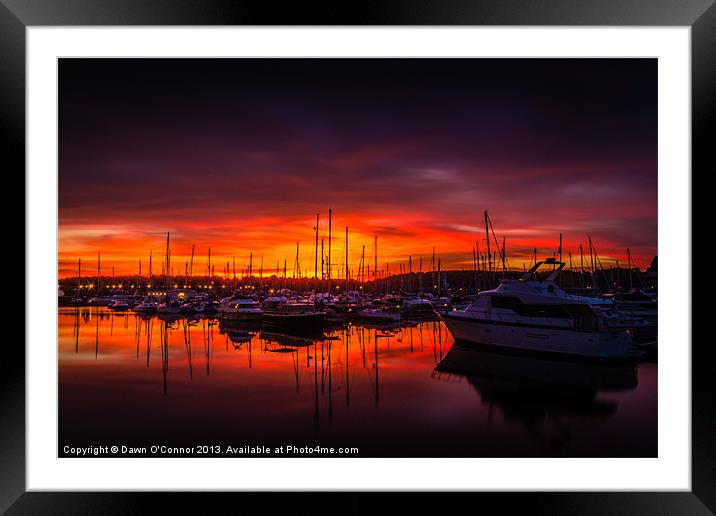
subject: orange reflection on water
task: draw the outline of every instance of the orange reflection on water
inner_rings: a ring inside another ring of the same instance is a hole
[[[555,366],[552,362],[465,349],[456,345],[442,323],[429,321],[392,329],[349,326],[329,330],[319,339],[274,334],[255,327],[226,327],[211,319],[167,321],[128,312],[116,314],[104,308],[64,308],[59,310],[59,443],[77,446],[92,442],[113,440],[131,445],[155,443],[183,446],[210,442],[257,445],[308,444],[360,446],[362,456],[648,456],[656,453],[656,364],[641,364],[638,373],[633,366],[606,370],[593,366]],[[460,367],[451,369],[451,359],[458,359]],[[550,381],[534,381],[537,373]]]

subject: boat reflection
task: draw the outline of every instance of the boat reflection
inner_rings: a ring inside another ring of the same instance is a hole
[[[428,439],[436,456],[469,456],[600,455],[604,439],[618,443],[608,452],[627,457],[636,448],[641,456],[651,456],[655,446],[650,424],[655,420],[656,364],[639,364],[639,386],[634,366],[560,362],[456,345],[440,320],[415,323],[325,326],[320,332],[298,334],[250,323],[223,321],[204,315],[164,316],[111,311],[104,307],[65,307],[58,313],[61,436],[87,442],[101,429],[102,435],[142,439],[170,435],[180,443],[205,435],[208,423],[219,441],[229,443],[237,436],[281,445],[288,433],[307,443],[315,439],[340,446],[347,441],[360,443],[376,453],[409,456]],[[525,430],[535,438],[514,440]]]
[[[347,408],[351,403],[351,366],[365,370],[369,376],[373,405],[379,408],[381,380],[379,355],[384,355],[388,358],[423,352],[427,341],[433,343],[432,354],[436,361],[443,356],[443,340],[447,338],[447,333],[438,321],[408,324],[374,323],[330,327],[316,331],[304,330],[287,333],[271,329],[262,329],[260,322],[224,321],[201,315],[157,314],[114,312],[101,307],[72,308],[74,347],[75,354],[80,352],[81,330],[94,325],[94,359],[102,356],[102,340],[113,342],[106,352],[114,355],[124,349],[124,341],[130,332],[134,359],[144,356],[143,365],[147,368],[152,368],[152,357],[159,353],[158,367],[161,371],[161,392],[165,397],[170,390],[170,368],[186,368],[189,381],[193,381],[196,371],[197,349],[201,352],[201,371],[207,376],[211,375],[217,334],[224,337],[225,349],[248,354],[248,368],[254,367],[254,354],[257,348],[263,356],[282,355],[291,360],[295,392],[301,392],[302,384],[308,382],[312,392],[314,416],[317,422],[322,414],[321,405],[326,405],[325,414],[330,422],[333,418],[335,396],[340,393]],[[181,344],[184,356],[176,355],[177,345]],[[122,335],[116,335],[115,324],[123,329]]]
[[[145,366],[150,368],[153,341],[159,328],[159,352],[161,360],[163,393],[167,389],[166,378],[170,365],[169,350],[176,341],[175,333],[180,334],[186,356],[188,375],[192,380],[194,372],[194,347],[201,338],[203,368],[208,376],[210,372],[217,329],[220,336],[224,336],[226,350],[230,346],[236,351],[248,351],[250,368],[253,343],[260,342],[262,353],[296,353],[301,349],[306,349],[306,364],[310,367],[312,358],[320,355],[323,371],[328,383],[332,383],[333,369],[337,366],[344,370],[347,392],[349,383],[349,364],[352,358],[350,342],[356,344],[359,358],[358,365],[374,372],[375,402],[379,403],[378,353],[394,356],[406,353],[422,353],[425,349],[425,343],[432,343],[432,355],[436,362],[442,358],[447,346],[448,333],[439,321],[392,323],[361,323],[316,330],[302,330],[289,333],[263,328],[260,323],[244,321],[220,321],[213,317],[202,315],[158,314],[115,312],[102,307],[74,307],[61,312],[60,325],[71,314],[72,318],[74,353],[80,353],[81,333],[93,326],[94,358],[101,356],[102,340],[120,341],[119,348],[131,331],[135,358],[145,355]],[[337,358],[333,349],[340,345],[341,355]],[[115,326],[121,326],[123,333],[116,336]],[[311,357],[309,348],[315,351]],[[398,348],[395,344],[405,344]]]
[[[460,381],[464,379],[478,392],[483,403],[488,405],[488,418],[492,418],[493,409],[499,408],[505,420],[518,422],[536,439],[551,447],[559,447],[567,444],[573,437],[569,422],[570,418],[601,420],[610,417],[617,409],[616,401],[599,398],[602,392],[635,390],[637,386],[637,370],[635,365],[606,365],[597,363],[579,362],[515,354],[456,343],[434,369],[431,376],[435,379],[445,381]]]

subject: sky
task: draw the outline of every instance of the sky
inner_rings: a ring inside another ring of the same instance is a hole
[[[444,269],[473,268],[473,247],[486,252],[484,213],[487,209],[499,244],[504,236],[508,266],[521,269],[537,247],[539,258],[552,256],[563,233],[563,258],[579,262],[579,243],[587,249],[590,234],[602,265],[625,262],[628,246],[637,266],[646,267],[657,251],[657,59],[61,59],[59,66],[59,277],[76,276],[78,258],[83,262],[83,275],[96,274],[97,251],[102,253],[102,274],[137,274],[140,259],[146,276],[151,250],[155,275],[164,259],[166,235],[169,231],[174,272],[181,275],[195,245],[194,273],[206,271],[209,247],[217,275],[235,260],[237,272],[247,267],[250,252],[268,273],[286,260],[289,273],[293,270],[298,242],[301,270],[313,275],[316,216],[319,212],[319,236],[328,248],[328,209],[332,209],[332,261],[335,275],[345,261],[345,227],[349,227],[349,269],[355,271],[365,244],[366,263],[373,264],[374,240],[377,236],[379,268],[397,272],[411,255],[415,269],[420,256],[426,271],[434,248]]]

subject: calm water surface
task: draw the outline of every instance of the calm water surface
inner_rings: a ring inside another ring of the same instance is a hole
[[[657,364],[646,362],[635,365],[607,366],[530,358],[456,345],[442,323],[430,321],[392,329],[351,326],[329,330],[318,340],[283,336],[249,327],[227,327],[209,319],[169,321],[127,313],[113,313],[103,308],[64,308],[59,311],[59,454],[64,457],[63,446],[122,445],[137,447],[157,445],[180,446],[309,446],[358,447],[360,456],[476,457],[481,456],[657,456]]]

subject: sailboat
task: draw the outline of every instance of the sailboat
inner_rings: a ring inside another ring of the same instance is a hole
[[[166,246],[166,254],[164,271],[165,277],[165,287],[164,302],[159,304],[157,307],[157,313],[164,315],[176,315],[181,313],[182,308],[180,302],[174,299],[170,299],[169,295],[170,281],[169,283],[170,265],[169,233],[167,233]]]

